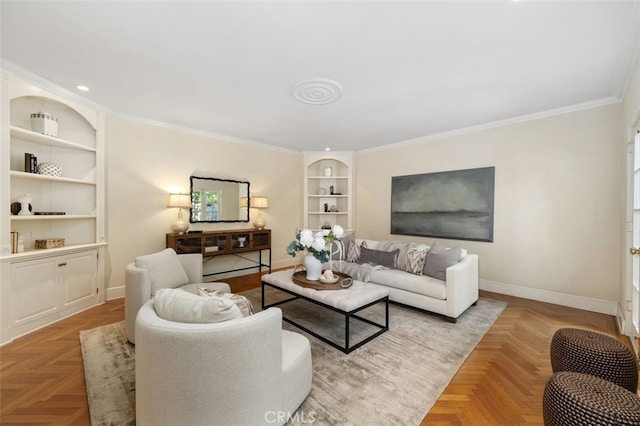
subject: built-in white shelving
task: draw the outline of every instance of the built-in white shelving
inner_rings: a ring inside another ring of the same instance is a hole
[[[3,209],[0,216],[0,344],[94,305],[104,300],[105,222],[104,115],[63,95],[55,88],[44,88],[12,73],[1,71],[0,110],[0,205]],[[46,112],[59,119],[59,130],[55,137],[31,130],[31,113]],[[47,162],[59,166],[62,171],[59,176],[40,174],[25,164],[25,154],[34,154],[40,164]],[[31,198],[29,215],[17,214],[10,207],[27,193]],[[49,240],[64,239],[64,247],[37,250],[35,240]],[[11,234],[17,232],[22,242],[21,251],[15,252],[11,242]]]
[[[325,152],[317,153],[304,153],[304,209],[303,226],[315,230],[319,230],[324,226],[340,225],[348,232],[353,232],[355,196],[353,182],[354,166],[352,152]]]

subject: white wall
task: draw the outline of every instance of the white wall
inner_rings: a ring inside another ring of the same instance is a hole
[[[619,299],[621,277],[620,188],[622,184],[622,155],[619,142],[622,138],[622,105],[616,104],[453,136],[361,152],[356,155],[356,227],[359,236],[377,239],[397,239],[431,242],[431,238],[390,235],[389,230],[391,176],[491,166],[496,166],[494,243],[446,240],[447,245],[459,244],[480,255],[481,288],[609,313]],[[274,267],[287,266],[293,261],[284,251],[301,219],[302,157],[298,154],[255,145],[249,145],[108,117],[106,129],[108,168],[108,230],[109,252],[107,280],[110,298],[119,297],[124,280],[124,267],[137,255],[156,251],[165,247],[165,236],[177,214],[176,210],[166,208],[167,194],[172,191],[187,191],[191,173],[250,181],[252,193],[270,196],[270,208],[264,212],[269,228],[273,230]],[[230,229],[248,227],[252,224],[200,224],[190,229]]]
[[[481,288],[562,304],[577,306],[613,314],[618,300],[620,274],[619,233],[621,169],[620,139],[621,135],[621,105],[615,104],[535,120],[409,144],[399,144],[385,149],[360,152],[357,157],[357,203],[356,212],[357,234],[366,238],[432,242],[432,238],[410,237],[390,234],[390,195],[391,177],[405,175],[491,166],[495,166],[494,242],[444,241],[447,245],[460,245],[479,255]]]
[[[165,249],[165,236],[177,216],[177,209],[166,209],[169,192],[189,192],[189,175],[194,175],[250,181],[251,195],[269,196],[270,208],[262,211],[268,228],[272,230],[272,251],[274,268],[291,264],[291,258],[286,254],[285,247],[293,237],[295,228],[299,226],[302,173],[300,154],[262,146],[235,142],[109,117],[106,123],[107,167],[107,221],[108,225],[107,298],[123,297],[124,269],[137,256]],[[214,230],[251,228],[253,224],[243,222],[216,224],[191,224],[190,229]],[[252,221],[257,212],[251,210]]]

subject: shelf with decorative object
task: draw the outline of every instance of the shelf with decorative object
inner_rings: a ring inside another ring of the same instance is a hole
[[[353,184],[354,162],[352,152],[309,152],[304,154],[304,202],[303,223],[304,227],[314,230],[320,230],[323,226],[339,224],[347,232],[354,232],[354,188]]]
[[[71,214],[35,214],[33,215],[25,216],[21,216],[17,215],[11,216],[11,221],[26,221],[49,220],[65,220],[88,219],[96,219],[97,215],[93,214],[89,215]]]
[[[234,268],[209,274],[205,273],[204,277],[255,268],[262,272],[262,268],[266,266],[271,273],[271,230],[265,229],[260,230],[252,229],[241,229],[239,230],[205,231],[200,231],[185,233],[166,233],[166,247],[174,249],[178,254],[193,253],[201,253],[205,259],[225,255],[240,255],[247,252],[258,252],[258,259],[253,266]],[[268,264],[263,261],[263,251],[268,251]]]
[[[91,152],[96,152],[96,148],[69,141],[55,137],[35,132],[27,129],[12,125],[10,128],[10,136],[17,139],[21,139],[30,142],[47,146],[80,150],[85,150]]]
[[[54,176],[32,173],[17,171],[11,171],[10,174],[12,178],[21,179],[26,179],[40,181],[59,182],[80,184],[89,185],[97,185],[96,181],[87,181],[89,180],[71,178]]]
[[[347,212],[308,212],[309,215],[328,215],[326,216],[335,215],[349,215],[349,213]]]
[[[25,238],[24,251],[34,250],[33,241],[38,238],[64,237],[68,244],[98,243],[104,241],[104,135],[104,118],[102,114],[68,99],[42,89],[34,90],[32,84],[20,78],[7,74],[10,78],[6,79],[9,108],[8,120],[10,124],[8,134],[3,135],[3,151],[8,154],[8,176],[3,174],[3,179],[8,179],[9,205],[21,197],[30,196],[29,207],[35,212],[58,214],[28,216],[23,214],[12,214],[9,219],[9,226],[12,232],[17,232]],[[34,116],[43,120],[56,120],[54,128],[47,126],[47,122],[40,126],[34,125]],[[3,255],[7,254],[3,243]]]

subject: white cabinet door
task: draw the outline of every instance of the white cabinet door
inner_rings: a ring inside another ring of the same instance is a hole
[[[83,304],[89,301],[89,306],[97,303],[97,280],[98,264],[97,251],[93,250],[88,252],[65,256],[64,260],[58,264],[64,297],[63,304],[65,308]]]
[[[15,326],[54,315],[59,308],[59,300],[58,281],[56,271],[58,267],[56,258],[47,258],[12,264],[11,280],[12,288],[10,292],[13,296],[10,308],[12,321]]]
[[[8,301],[3,301],[3,309],[8,303],[13,338],[17,337],[63,318],[74,314],[99,303],[98,296],[98,265],[97,248],[91,250],[17,262],[11,264],[11,271],[9,297]]]

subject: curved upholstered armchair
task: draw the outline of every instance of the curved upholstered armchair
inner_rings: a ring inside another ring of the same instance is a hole
[[[149,301],[139,311],[136,322],[136,421],[138,425],[243,425],[278,424],[291,417],[310,392],[312,375],[310,344],[307,338],[297,333],[282,330],[282,314],[279,308],[271,308],[249,316],[221,322],[203,324],[181,323],[164,320],[157,315],[153,301]]]
[[[193,293],[197,293],[197,287],[205,287],[226,292],[230,291],[229,285],[225,283],[203,283],[203,271],[202,262],[203,258],[201,254],[183,254],[177,255],[171,248],[161,252],[137,257],[135,263],[128,264],[125,271],[125,329],[128,340],[135,345],[135,319],[140,308],[153,297],[156,291],[161,288],[174,288],[178,287]]]

